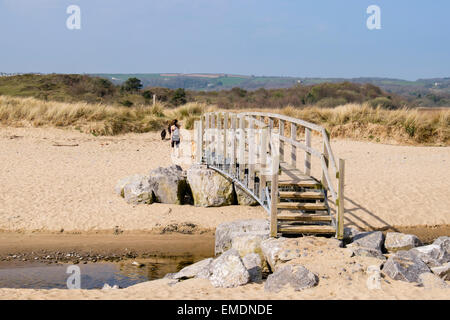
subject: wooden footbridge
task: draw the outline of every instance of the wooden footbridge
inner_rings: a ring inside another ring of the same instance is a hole
[[[332,151],[328,133],[323,127],[299,119],[272,113],[250,112],[240,113],[215,112],[204,114],[201,120],[195,122],[194,134],[195,146],[195,162],[205,164],[230,179],[256,200],[270,215],[270,232],[272,237],[283,235],[306,235],[310,234],[335,235],[338,239],[343,239],[344,191],[344,160],[340,159],[337,164]],[[319,177],[312,177],[312,165],[313,156],[320,164]],[[304,160],[297,159],[299,152],[304,153]],[[317,146],[316,138],[320,138],[319,150],[312,146]]]

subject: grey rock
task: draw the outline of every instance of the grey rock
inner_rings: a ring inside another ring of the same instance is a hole
[[[382,260],[386,260],[386,257],[378,250],[370,248],[359,247],[355,247],[350,249],[356,257],[357,256],[371,257],[376,258]]]
[[[384,244],[388,252],[395,252],[403,250],[408,250],[422,245],[421,241],[417,236],[410,234],[406,234],[395,232],[387,232]]]
[[[357,228],[349,227],[344,227],[344,241],[348,243],[349,242],[353,241],[353,238],[357,235],[361,233],[362,232],[356,229]]]
[[[238,185],[234,184],[234,188],[236,193],[237,199],[237,201],[239,205],[250,206],[254,206],[258,205],[258,202],[250,195],[239,187]]]
[[[290,250],[284,250],[283,245],[287,238],[270,238],[261,242],[261,248],[265,259],[269,265],[272,270],[276,270],[277,264],[285,262],[297,258],[301,256],[301,252]]]
[[[213,261],[212,257],[195,263],[184,268],[177,273],[167,275],[167,278],[178,280],[184,280],[194,278],[208,279],[211,274],[211,265]]]
[[[187,180],[192,192],[195,206],[206,207],[215,207],[231,205],[233,201],[233,185],[230,181],[215,171],[203,165],[194,165],[187,170]]]
[[[446,263],[441,266],[431,268],[432,272],[444,280],[449,281],[450,281],[450,263]]]
[[[398,280],[409,282],[419,282],[419,275],[423,273],[430,272],[430,270],[426,264],[411,250],[407,251],[399,251],[390,256],[386,262],[383,267],[383,272],[393,279]]]
[[[278,292],[282,290],[285,286],[290,286],[296,291],[305,290],[303,289],[311,288],[317,285],[319,281],[318,276],[311,272],[303,266],[299,265],[292,265],[288,264],[279,268],[267,278],[265,285],[265,290],[271,292]]]
[[[250,281],[250,275],[241,258],[238,252],[234,249],[230,249],[219,257],[214,260],[211,265],[211,273],[210,280],[211,284],[215,287],[219,287],[228,288],[235,287],[246,284]]]
[[[127,183],[123,189],[123,194],[126,201],[131,204],[150,204],[154,202],[153,190],[149,183],[149,177],[140,175],[135,175],[132,180]]]
[[[433,273],[427,272],[419,275],[419,284],[423,286],[424,288],[429,289],[444,289],[448,288],[448,286],[445,281]]]
[[[250,220],[239,220],[223,223],[219,225],[216,229],[215,234],[215,254],[217,255],[222,253],[226,251],[232,247],[232,239],[243,236],[257,236],[263,239],[269,238],[269,221],[262,219],[254,219]]]
[[[156,202],[164,203],[169,204],[181,204],[187,189],[187,183],[184,177],[182,168],[176,165],[167,168],[159,167],[149,172],[149,184],[153,191],[156,198]]]
[[[260,255],[256,253],[249,253],[242,258],[242,260],[249,273],[251,282],[260,282],[262,279],[262,261]]]
[[[450,237],[446,236],[442,236],[438,238],[432,243],[435,245],[439,245],[445,251],[447,256],[450,255]]]
[[[450,261],[449,255],[445,249],[444,244],[440,243],[438,244],[433,244],[425,246],[417,247],[410,250],[416,254],[421,259],[430,267],[435,267],[440,266]]]
[[[353,241],[347,246],[352,248],[359,247],[367,248],[377,250],[381,252],[383,247],[384,237],[383,233],[380,231],[373,231],[371,232],[363,232],[358,234],[353,237]]]
[[[115,193],[120,196],[123,197],[124,197],[124,187],[129,183],[135,180],[137,180],[142,176],[138,175],[133,175],[135,176],[130,176],[122,179],[117,183],[114,189]]]

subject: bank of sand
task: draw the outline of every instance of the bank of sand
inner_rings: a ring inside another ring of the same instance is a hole
[[[266,214],[261,208],[235,206],[216,208],[154,204],[150,206],[130,206],[112,191],[118,179],[137,173],[144,174],[155,167],[171,165],[168,141],[162,142],[157,133],[131,134],[114,137],[96,137],[69,130],[46,128],[0,128],[0,231],[28,234],[32,231],[45,233],[54,232],[57,240],[57,233],[112,233],[118,229],[127,233],[147,232],[159,234],[178,226],[188,233],[210,233],[222,222],[246,218],[265,218]],[[428,230],[436,235],[448,233],[450,222],[450,198],[447,193],[450,188],[450,148],[397,146],[341,140],[331,142],[335,155],[346,159],[346,212],[345,223],[363,229]],[[148,298],[152,299],[167,298],[177,299],[188,298],[248,299],[259,298],[324,298],[381,298],[448,298],[448,291],[422,289],[410,284],[390,280],[381,291],[367,290],[365,282],[367,275],[354,276],[352,281],[346,281],[339,275],[331,274],[329,279],[322,279],[319,287],[299,293],[287,290],[281,294],[265,294],[260,283],[233,289],[214,289],[207,281],[190,280],[171,287],[163,280],[145,283],[119,291],[12,290],[0,289],[0,298],[48,298],[52,299],[93,298]],[[317,257],[313,265],[331,268],[326,257]],[[313,172],[317,173],[319,166],[313,160]],[[304,156],[299,152],[299,160]]]

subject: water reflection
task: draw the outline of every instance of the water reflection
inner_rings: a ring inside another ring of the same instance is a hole
[[[144,265],[139,267],[132,264],[133,260],[127,260],[116,263],[106,262],[83,264],[79,264],[81,272],[81,289],[101,289],[106,282],[112,286],[117,285],[122,288],[143,282],[162,278],[168,273],[178,272],[184,267],[201,259],[202,258],[184,257],[182,258],[164,258],[138,259],[137,261]],[[67,267],[71,264],[58,264],[24,263],[23,264],[7,265],[0,266],[0,288],[57,289],[67,289],[66,283],[67,279],[70,275],[66,273]]]

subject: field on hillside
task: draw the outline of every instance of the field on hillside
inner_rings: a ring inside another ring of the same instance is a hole
[[[96,135],[114,135],[132,132],[141,133],[159,130],[165,127],[173,119],[179,119],[185,128],[192,129],[194,121],[206,112],[219,110],[216,106],[199,103],[191,103],[175,108],[170,108],[160,102],[151,107],[140,106],[136,107],[110,106],[101,104],[48,102],[32,98],[16,98],[0,96],[0,124],[4,126],[69,127]],[[375,108],[367,104],[349,104],[333,108],[320,108],[316,107],[298,108],[290,106],[270,111],[298,118],[324,126],[330,133],[332,138],[350,138],[356,140],[403,144],[447,146],[450,144],[450,109],[431,111],[412,109],[387,110],[379,107]],[[250,109],[257,112],[259,109]]]

